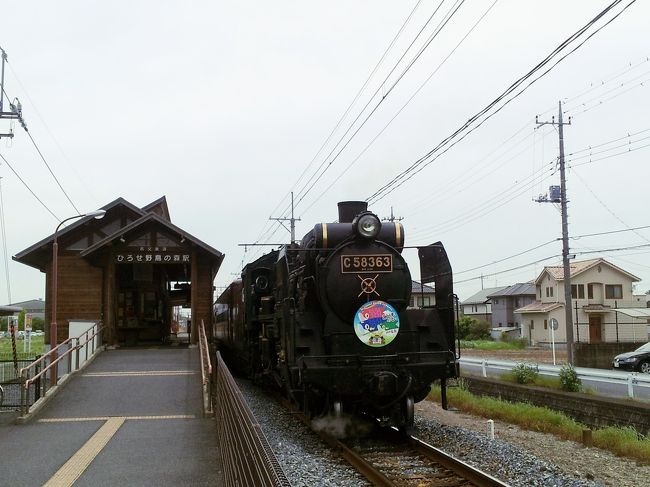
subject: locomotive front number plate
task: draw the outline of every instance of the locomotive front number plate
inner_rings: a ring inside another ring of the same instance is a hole
[[[390,254],[384,254],[380,255],[341,255],[341,273],[385,273],[392,272],[393,268],[393,256]]]

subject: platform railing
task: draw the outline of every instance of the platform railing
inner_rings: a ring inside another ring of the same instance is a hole
[[[21,414],[24,416],[28,414],[30,409],[29,392],[31,386],[35,384],[39,389],[35,397],[45,397],[49,381],[45,380],[49,374],[58,373],[58,365],[65,360],[67,367],[67,371],[61,378],[77,370],[100,349],[97,343],[101,343],[101,334],[104,326],[101,321],[96,323],[78,337],[70,337],[28,365],[20,369],[19,376],[22,385],[21,390]],[[82,352],[84,360],[80,362]],[[74,364],[72,358],[75,358]]]
[[[207,416],[213,414],[212,405],[212,364],[209,351],[207,337],[205,331],[204,321],[202,319],[198,328],[199,338],[198,336],[201,365],[201,377],[203,400],[203,413]]]
[[[272,451],[267,439],[233,378],[218,352],[216,357],[216,395],[215,404],[218,438],[225,487],[244,486],[254,486],[267,487],[287,486],[291,485]]]

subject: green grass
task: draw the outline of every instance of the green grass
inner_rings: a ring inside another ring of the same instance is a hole
[[[563,414],[543,407],[534,406],[524,403],[513,403],[488,397],[479,397],[462,388],[448,388],[448,401],[450,405],[466,412],[487,418],[500,420],[507,423],[517,425],[525,429],[540,432],[553,434],[561,438],[578,442],[582,442],[582,431],[590,428],[577,422]],[[650,439],[641,437],[632,428],[623,428],[609,427],[593,431],[593,446],[610,451],[616,455],[631,458],[650,465]],[[429,396],[429,400],[440,401],[440,388],[434,385]]]
[[[11,338],[0,338],[0,359],[4,359],[12,355],[12,342]],[[43,353],[44,347],[44,336],[39,336],[37,337],[32,337],[31,342],[31,349],[32,355],[39,355]],[[20,356],[23,352],[24,340],[16,340],[16,350]]]
[[[506,342],[495,341],[485,340],[475,340],[469,341],[465,340],[461,340],[460,343],[461,348],[471,348],[479,350],[509,350],[524,349],[525,345],[522,341]]]

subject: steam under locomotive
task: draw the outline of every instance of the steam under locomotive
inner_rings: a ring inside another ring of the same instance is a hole
[[[404,231],[400,222],[383,222],[367,209],[366,202],[341,202],[338,223],[319,223],[297,244],[290,244],[263,256],[245,267],[239,280],[232,283],[216,302],[214,335],[227,360],[254,379],[272,381],[284,389],[287,395],[311,415],[353,413],[366,413],[386,424],[407,428],[413,424],[414,404],[426,397],[433,381],[440,379],[443,391],[443,404],[446,408],[445,380],[457,374],[451,266],[441,242],[418,248],[422,283],[434,283],[436,304],[416,309],[409,308],[412,286],[411,274],[402,254],[404,247]]]

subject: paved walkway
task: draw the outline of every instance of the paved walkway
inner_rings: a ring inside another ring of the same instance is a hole
[[[90,365],[71,379],[34,420],[24,425],[5,425],[0,427],[0,486],[42,486],[55,487],[72,486],[196,486],[219,485],[218,457],[215,425],[213,420],[202,418],[199,359],[198,349],[160,348],[135,348],[104,351]]]

